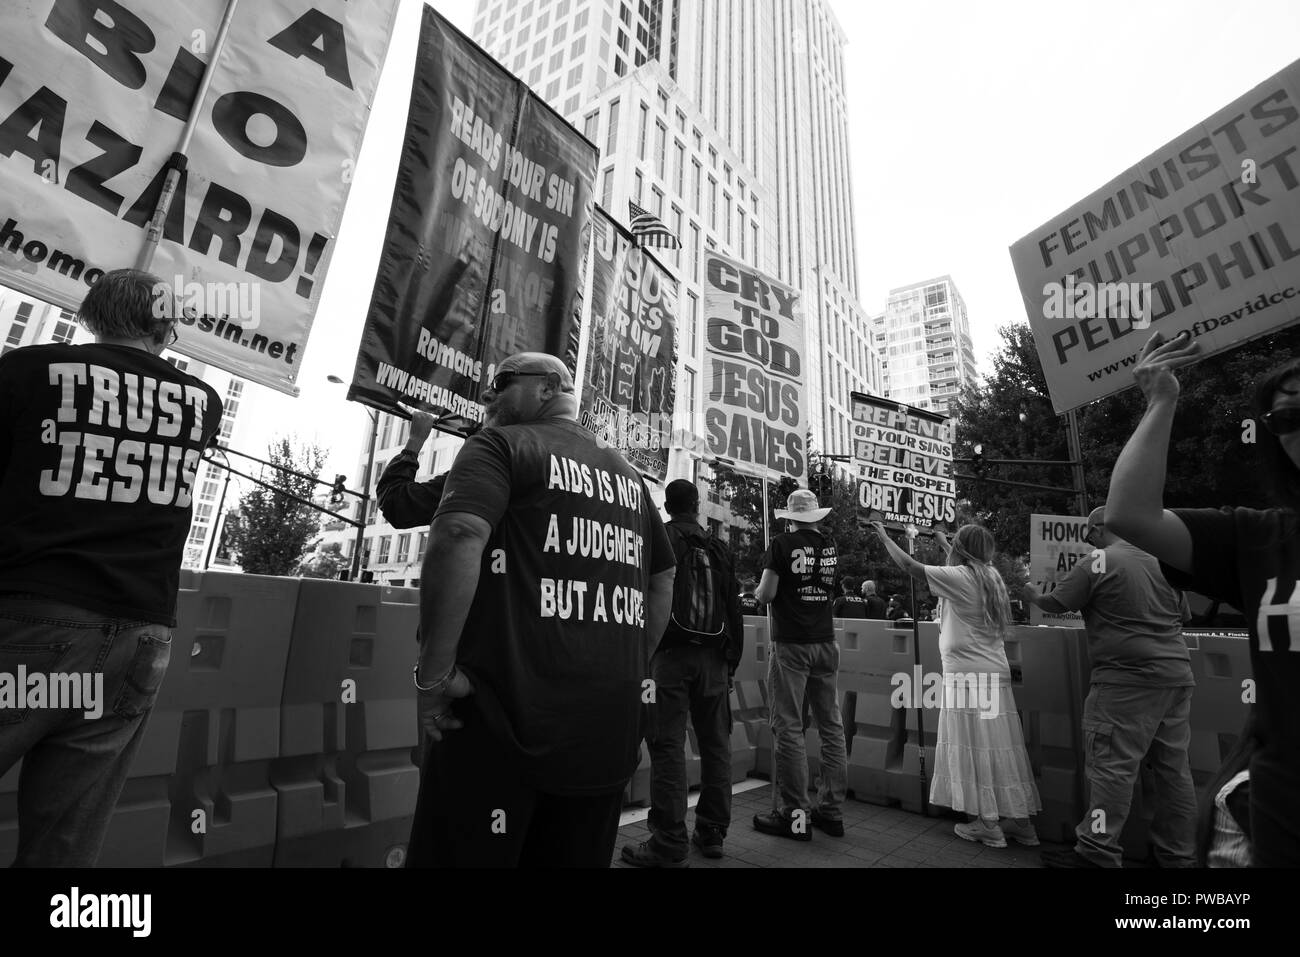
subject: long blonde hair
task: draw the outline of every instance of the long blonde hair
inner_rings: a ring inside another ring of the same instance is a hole
[[[967,565],[973,571],[983,616],[983,623],[999,633],[1004,633],[1012,620],[1009,597],[1001,577],[991,563],[996,550],[996,543],[991,533],[979,525],[968,524],[961,527],[953,538],[949,565]]]

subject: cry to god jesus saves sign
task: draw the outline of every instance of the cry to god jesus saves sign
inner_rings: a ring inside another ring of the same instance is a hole
[[[710,454],[732,461],[742,471],[764,475],[789,476],[802,480],[805,472],[805,429],[803,370],[804,329],[798,292],[738,261],[710,252],[705,254],[706,366],[705,434]]]

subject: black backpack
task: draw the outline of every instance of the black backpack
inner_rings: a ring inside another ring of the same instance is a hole
[[[726,559],[721,544],[702,528],[699,534],[688,537],[669,525],[668,531],[673,542],[677,565],[670,623],[681,631],[699,637],[720,637],[726,627]]]

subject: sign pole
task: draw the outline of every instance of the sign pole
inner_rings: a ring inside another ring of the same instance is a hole
[[[1072,409],[1067,413],[1068,429],[1069,451],[1072,462],[1072,469],[1074,489],[1076,498],[1076,506],[1079,517],[1085,517],[1088,513],[1083,465],[1081,457],[1081,440],[1079,430],[1078,418],[1076,409]]]
[[[775,710],[773,705],[775,696],[774,688],[768,687],[768,695],[771,783],[771,809],[774,815],[778,813],[778,785],[776,751]],[[763,521],[764,553],[770,548],[770,539],[768,489],[766,472],[760,475],[761,489],[761,502]],[[774,624],[771,601],[766,605],[769,663],[768,674],[772,675],[774,668],[779,669],[780,665],[775,653]]]
[[[168,161],[168,172],[162,187],[157,205],[147,226],[145,241],[138,255],[135,268],[144,272],[150,268],[163,232],[164,222],[181,175],[188,163],[187,152],[223,48],[225,44],[238,0],[228,0],[212,53],[206,67],[177,148]]]
[[[929,817],[928,790],[926,780],[926,771],[924,747],[924,727],[922,697],[914,694],[918,736],[919,781],[921,804],[923,816]],[[913,628],[914,661],[917,669],[916,673],[920,673],[921,660],[919,646],[919,616],[917,612],[915,578],[908,574]],[[908,555],[914,555],[915,540],[918,533],[916,525],[908,525],[904,531]]]

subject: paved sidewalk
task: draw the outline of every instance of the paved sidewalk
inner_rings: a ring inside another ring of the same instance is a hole
[[[813,841],[805,843],[759,833],[752,828],[753,815],[771,809],[769,785],[733,794],[732,820],[722,860],[707,859],[692,845],[688,860],[691,867],[830,867],[834,868],[887,867],[972,868],[1041,867],[1039,852],[1062,847],[1045,841],[1038,847],[1026,847],[1009,840],[1007,849],[996,849],[963,840],[954,834],[955,818],[927,817],[901,810],[848,800],[843,805],[845,836],[837,839],[812,828]],[[646,840],[649,834],[645,820],[621,826],[613,860],[616,867],[631,867],[620,860],[621,846]],[[693,827],[694,811],[687,812],[687,829]]]

